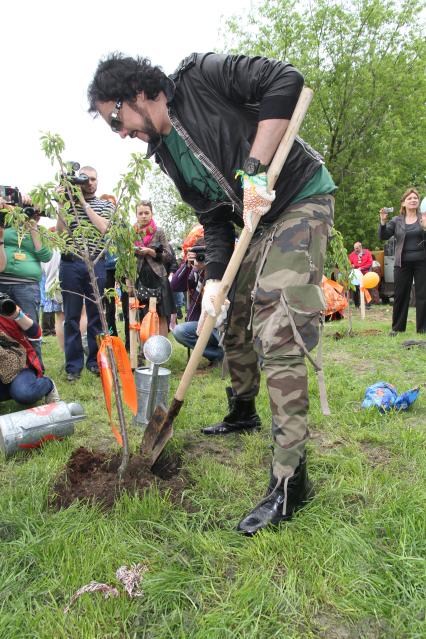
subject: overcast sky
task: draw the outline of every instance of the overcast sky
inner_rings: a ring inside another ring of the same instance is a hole
[[[101,119],[94,119],[87,112],[86,92],[100,58],[113,51],[149,57],[153,63],[161,65],[166,73],[172,72],[183,57],[194,51],[206,51],[224,48],[219,36],[219,29],[225,18],[240,13],[254,3],[241,0],[215,0],[211,2],[191,0],[170,1],[90,0],[86,2],[59,3],[55,0],[9,0],[2,4],[1,71],[1,133],[0,184],[15,186],[25,193],[37,184],[52,180],[55,172],[41,150],[39,138],[42,132],[48,131],[61,134],[66,146],[64,158],[95,166],[99,175],[99,193],[110,193],[127,166],[130,153],[145,151],[145,145],[139,140],[122,140],[110,131]]]

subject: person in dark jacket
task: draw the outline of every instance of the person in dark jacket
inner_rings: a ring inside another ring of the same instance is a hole
[[[305,445],[309,435],[307,424],[308,395],[305,356],[317,343],[320,311],[324,308],[324,299],[320,289],[327,238],[333,221],[335,185],[319,154],[297,136],[272,195],[266,192],[266,171],[287,127],[303,86],[303,77],[291,64],[261,57],[193,53],[184,60],[170,78],[144,58],[132,59],[117,53],[100,62],[88,91],[91,112],[100,114],[115,133],[148,142],[148,153],[173,180],[183,200],[195,210],[204,230],[206,246],[206,283],[203,297],[201,323],[207,313],[216,317],[214,303],[224,271],[234,249],[236,227],[249,226],[252,212],[263,214],[240,269],[235,288],[225,339],[225,348],[233,387],[229,412],[221,422],[203,429],[204,434],[213,435],[257,430],[261,424],[254,405],[260,382],[259,357],[263,360],[271,406],[274,451],[267,495],[238,525],[238,531],[251,535],[268,525],[286,521],[311,498],[313,490],[307,475]],[[238,170],[243,170],[243,180],[234,179]]]
[[[413,279],[414,279],[416,298],[416,329],[418,333],[426,333],[426,248],[425,244],[426,236],[426,213],[421,214],[419,209],[420,199],[418,191],[410,187],[401,197],[400,214],[388,221],[388,214],[383,207],[380,211],[379,239],[387,240],[394,236],[396,241],[395,250],[394,275],[394,299],[391,336],[395,336],[399,332],[405,332],[408,314],[410,296]]]

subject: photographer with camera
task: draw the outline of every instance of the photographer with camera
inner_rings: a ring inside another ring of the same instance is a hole
[[[2,193],[12,190],[13,194],[8,203],[4,196],[0,196],[0,210],[3,209],[3,214],[0,218],[0,292],[12,298],[35,323],[39,325],[40,297],[40,283],[42,275],[41,263],[50,261],[52,254],[52,250],[42,245],[41,238],[38,229],[38,224],[40,217],[40,212],[31,205],[31,200],[28,196],[20,194],[18,190],[10,187],[2,187]],[[27,217],[24,227],[18,231],[11,227],[5,225],[5,214],[14,210],[15,206],[20,206]],[[31,338],[39,359],[42,364],[41,351],[41,342],[40,337]]]
[[[380,213],[379,240],[387,240],[394,236],[396,241],[395,246],[394,279],[394,299],[391,336],[395,336],[399,332],[405,332],[408,314],[410,296],[413,279],[414,279],[416,299],[416,329],[418,333],[426,333],[426,213],[421,213],[419,208],[420,200],[418,191],[414,188],[408,188],[401,197],[400,213],[388,222],[389,209],[381,208]]]
[[[32,404],[45,397],[45,403],[58,402],[60,398],[54,382],[43,374],[42,366],[32,345],[41,335],[40,327],[6,294],[0,292],[0,401],[12,399],[21,404]]]
[[[84,353],[80,330],[80,320],[84,299],[88,321],[87,328],[88,352],[86,367],[92,374],[99,375],[97,360],[98,347],[95,336],[102,332],[101,322],[96,304],[92,302],[93,294],[88,269],[82,258],[72,253],[62,253],[61,258],[59,276],[62,292],[64,316],[64,336],[65,366],[67,381],[74,382],[79,378],[84,365]],[[96,232],[90,237],[73,238],[83,254],[86,246],[92,259],[95,260],[105,247],[103,237],[107,230],[110,218],[114,211],[114,205],[109,201],[95,197],[98,184],[97,172],[93,167],[87,166],[80,169],[78,177],[67,176],[68,181],[80,188],[78,199],[68,211],[67,221],[63,216],[64,202],[59,202],[57,229],[59,233],[66,231],[71,234],[84,222],[92,224]],[[105,258],[101,257],[94,265],[99,291],[103,296],[106,276]],[[58,194],[66,192],[65,186],[60,186],[57,190]],[[80,168],[78,163],[72,163],[73,169]]]
[[[200,238],[188,251],[187,260],[183,262],[173,276],[171,282],[171,287],[174,292],[186,292],[189,298],[187,317],[185,322],[176,326],[173,330],[173,334],[177,342],[190,349],[194,348],[197,338],[197,326],[201,311],[202,298],[205,281],[205,251],[204,238]],[[219,345],[219,331],[215,328],[210,337],[203,355],[209,362],[209,366],[214,367],[221,364],[224,354],[223,350]]]

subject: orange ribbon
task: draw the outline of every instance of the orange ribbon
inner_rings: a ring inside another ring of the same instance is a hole
[[[369,292],[369,290],[362,286],[360,286],[360,292],[364,294],[365,300],[367,304],[372,300],[371,296]]]
[[[141,304],[135,297],[135,302],[129,305],[130,309],[133,310],[138,309],[145,308],[146,305],[145,304]]]
[[[159,334],[159,317],[156,310],[156,305],[155,300],[152,304],[150,299],[150,306],[148,312],[143,319],[140,329],[140,339],[143,344],[151,336]]]
[[[122,388],[124,401],[134,415],[137,413],[137,395],[135,383],[132,373],[129,358],[124,345],[121,339],[114,336],[106,335],[104,338],[98,351],[97,360],[101,378],[105,400],[110,421],[112,431],[119,445],[123,447],[123,442],[121,434],[113,422],[112,415],[111,394],[113,383],[112,371],[109,359],[109,355],[107,347],[111,346]]]

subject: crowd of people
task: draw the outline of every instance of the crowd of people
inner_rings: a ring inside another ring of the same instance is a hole
[[[66,380],[71,383],[79,379],[84,366],[92,374],[99,376],[97,361],[98,344],[97,337],[102,331],[99,310],[94,302],[88,269],[82,257],[70,250],[61,252],[42,243],[39,228],[40,216],[37,211],[30,216],[19,233],[12,225],[4,225],[4,215],[0,224],[0,329],[2,365],[0,373],[1,399],[14,399],[21,404],[31,404],[42,399],[49,401],[60,399],[53,381],[43,375],[42,336],[56,335],[60,349],[64,354],[64,368]],[[137,262],[137,277],[135,283],[128,280],[115,281],[117,256],[105,250],[105,236],[116,199],[109,195],[96,196],[98,177],[94,167],[84,166],[79,173],[88,177],[81,185],[81,201],[75,204],[77,215],[70,222],[61,215],[63,204],[58,204],[58,220],[51,232],[72,231],[83,220],[93,225],[95,232],[84,239],[94,263],[97,284],[101,297],[106,289],[116,289],[116,295],[105,295],[103,302],[109,333],[117,335],[117,308],[121,309],[126,350],[130,350],[129,321],[129,293],[140,301],[139,322],[146,315],[150,298],[155,297],[160,334],[166,336],[173,330],[177,340],[189,348],[193,347],[197,338],[193,321],[199,318],[204,281],[202,277],[203,265],[191,252],[179,266],[174,250],[165,233],[154,221],[152,202],[141,200],[135,208],[135,232],[134,251]],[[205,356],[209,363],[222,361],[223,353],[215,330]],[[183,320],[182,309],[188,305],[188,320],[177,324],[177,308]],[[0,208],[6,213],[14,208],[0,197]],[[194,280],[198,282],[196,300],[187,302],[192,297]],[[22,206],[31,204],[29,196],[23,196]],[[202,238],[197,247],[204,249]]]
[[[167,335],[172,325],[176,341],[191,349],[207,314],[226,327],[222,341],[215,328],[203,355],[213,367],[226,357],[232,386],[227,389],[229,410],[221,421],[202,430],[208,436],[257,431],[262,423],[256,409],[261,363],[270,400],[273,450],[265,498],[240,520],[238,530],[247,535],[290,519],[315,493],[307,471],[306,443],[309,437],[307,417],[309,404],[306,361],[319,339],[319,320],[325,304],[321,286],[326,247],[334,216],[334,195],[337,188],[319,153],[297,136],[272,193],[267,192],[267,171],[291,118],[303,86],[303,76],[290,64],[260,57],[253,58],[210,53],[189,55],[170,77],[146,58],[130,58],[116,52],[100,62],[88,90],[89,112],[100,115],[114,133],[148,142],[148,153],[171,178],[184,201],[194,209],[203,228],[203,239],[190,248],[180,266],[174,263],[173,251],[164,232],[158,227],[151,202],[144,200],[136,206],[135,243],[137,278],[129,292],[145,303],[155,296],[162,335]],[[40,347],[39,310],[39,286],[45,262],[45,281],[58,280],[62,300],[53,296],[49,309],[64,326],[65,371],[68,382],[76,382],[84,368],[98,376],[96,336],[101,330],[99,310],[94,303],[87,264],[72,252],[55,255],[41,244],[35,218],[22,238],[12,229],[0,230],[0,289],[16,307],[0,324],[6,350],[10,339],[17,343],[18,377],[29,371],[46,399],[56,392],[53,382],[43,375]],[[393,332],[405,331],[408,307],[407,292],[414,277],[416,292],[417,331],[426,331],[426,252],[424,244],[426,213],[421,215],[418,191],[410,189],[402,196],[400,214],[388,221],[385,209],[380,210],[380,239],[396,238]],[[128,305],[124,293],[130,282],[115,282],[115,256],[102,253],[113,204],[108,198],[96,198],[97,172],[88,165],[80,170],[87,176],[77,205],[79,217],[94,228],[88,243],[101,296],[106,282],[121,289],[123,307]],[[232,288],[228,315],[217,310],[222,293],[220,282],[235,247],[237,228],[251,230],[253,216],[261,217]],[[362,274],[379,267],[370,251],[357,242],[349,259]],[[176,324],[177,300],[183,293],[188,298],[185,322]],[[115,305],[106,301],[110,331],[116,334]],[[2,393],[22,399],[11,381],[4,381]],[[87,317],[87,346],[85,350],[81,326],[83,307]],[[59,206],[57,232],[66,230]],[[243,180],[235,180],[236,169],[243,174]],[[128,319],[125,340],[129,346]]]

